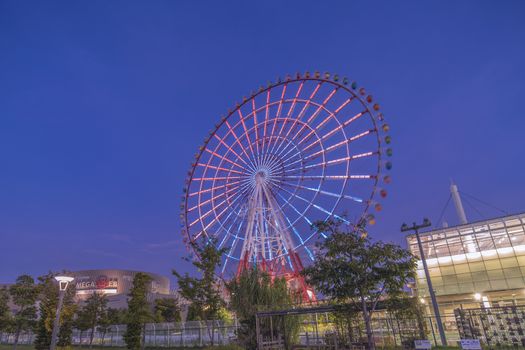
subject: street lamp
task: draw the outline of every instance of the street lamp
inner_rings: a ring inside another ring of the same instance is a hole
[[[57,341],[59,327],[60,315],[63,304],[65,293],[68,286],[70,282],[74,280],[74,277],[64,276],[55,276],[55,280],[58,282],[59,290],[59,299],[57,308],[56,315],[53,326],[51,343],[50,350],[55,350]]]
[[[412,226],[409,226],[404,222],[401,227],[401,232],[414,231],[417,239],[420,255],[421,261],[422,261],[427,283],[432,304],[434,313],[436,318],[436,321],[440,335],[441,342],[443,346],[447,346],[446,338],[443,326],[440,315],[439,309],[430,277],[427,265],[426,260],[421,241],[419,234],[419,229],[431,226],[431,222],[428,218],[424,218],[422,224],[418,225],[414,222]]]

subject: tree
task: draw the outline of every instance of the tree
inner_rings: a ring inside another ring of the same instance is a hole
[[[98,331],[102,333],[102,338],[101,342],[104,346],[104,340],[107,332],[110,330],[112,325],[116,325],[121,324],[126,322],[125,315],[125,310],[121,310],[112,308],[107,308],[100,316],[98,323]]]
[[[35,305],[38,297],[38,290],[34,280],[30,275],[22,275],[17,278],[15,283],[9,289],[9,293],[13,302],[17,307],[12,321],[15,334],[14,344],[13,348],[16,350],[20,334],[23,331],[27,331],[33,329],[35,325],[37,317],[37,310]]]
[[[150,305],[147,299],[151,277],[143,273],[137,273],[134,278],[132,287],[130,291],[128,302],[128,312],[127,329],[123,336],[128,349],[144,349],[145,343],[145,324],[153,319]]]
[[[97,293],[93,293],[87,298],[86,303],[83,308],[83,312],[87,321],[90,331],[89,346],[91,349],[95,330],[102,316],[106,312],[107,306],[107,300],[104,295]]]
[[[406,348],[413,348],[414,340],[419,339],[426,339],[426,323],[424,319],[424,310],[417,297],[410,297],[406,295],[402,295],[398,297],[389,298],[386,302],[386,306],[388,311],[393,317],[395,319],[399,329],[398,329],[402,344]]]
[[[77,309],[77,305],[73,301],[73,297],[71,292],[68,292],[64,300],[64,306],[61,312],[59,333],[58,334],[57,347],[70,347],[72,342],[72,336],[74,321],[74,316]]]
[[[187,272],[183,275],[173,269],[173,274],[177,277],[178,281],[180,295],[191,303],[190,308],[195,315],[202,321],[206,321],[207,330],[213,347],[214,342],[215,328],[214,322],[207,322],[219,319],[222,310],[225,306],[225,302],[222,297],[220,289],[220,283],[216,280],[215,271],[220,265],[222,256],[226,250],[225,248],[221,249],[216,248],[216,240],[212,238],[208,238],[199,245],[196,241],[191,244],[199,257],[199,259],[192,261],[193,266],[200,272],[201,278],[190,276]]]
[[[11,313],[9,308],[8,303],[10,299],[9,293],[7,288],[3,287],[0,290],[0,333],[7,331],[11,327],[12,323]]]
[[[80,346],[82,346],[83,340],[83,335],[85,331],[89,330],[91,324],[89,319],[88,314],[83,307],[77,309],[76,317],[74,321],[74,328],[78,330],[79,330],[79,338]]]
[[[54,279],[55,273],[50,272],[38,278],[39,282],[38,286],[39,294],[39,318],[37,322],[36,329],[35,348],[38,350],[45,350],[49,349],[51,342],[52,330],[58,304],[59,293],[57,284]],[[64,303],[60,316],[60,326],[57,344],[59,346],[69,346],[71,343],[71,339],[73,324],[73,319],[76,312],[76,305],[74,302],[75,289],[74,285],[70,285],[67,289],[64,299]]]
[[[172,298],[160,298],[155,300],[155,307],[154,307],[156,322],[178,322],[181,320],[180,313],[181,311],[178,299]]]
[[[277,306],[290,306],[293,302],[293,298],[287,287],[285,278],[277,278],[273,279],[266,273],[255,268],[254,269],[244,270],[238,278],[232,280],[226,285],[231,297],[230,306],[235,312],[240,321],[241,326],[237,333],[238,339],[245,349],[257,349],[256,326],[256,314],[261,306],[268,306],[274,308]],[[284,318],[277,319],[270,330],[270,325],[261,325],[261,332],[268,334],[279,334],[285,326],[286,328],[283,335],[285,335],[286,348],[297,329],[297,322],[293,322],[295,318],[287,318],[286,323]]]
[[[307,281],[323,294],[339,302],[346,303],[352,303],[359,306],[365,323],[368,346],[370,350],[374,348],[371,325],[371,319],[380,299],[386,296],[395,297],[401,294],[406,283],[415,276],[416,261],[413,255],[407,250],[397,245],[385,243],[378,241],[374,242],[365,234],[363,225],[353,230],[343,230],[341,222],[329,221],[316,223],[316,228],[321,232],[330,233],[329,237],[319,245],[320,250],[313,265],[305,269],[303,273]]]

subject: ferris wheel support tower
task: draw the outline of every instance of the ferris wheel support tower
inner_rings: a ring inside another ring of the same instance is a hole
[[[247,223],[245,235],[246,239],[242,248],[242,258],[237,271],[237,277],[252,264],[257,265],[264,271],[269,273],[272,277],[281,276],[286,276],[289,281],[293,280],[297,282],[304,301],[315,299],[314,293],[307,293],[312,290],[306,284],[303,278],[300,274],[303,269],[303,265],[299,256],[294,250],[294,245],[280,210],[271,189],[271,178],[267,170],[259,170],[253,177],[254,188],[250,199],[247,215]],[[291,269],[286,267],[291,265]]]

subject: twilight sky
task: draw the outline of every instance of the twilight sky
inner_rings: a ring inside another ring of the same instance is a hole
[[[188,265],[179,258],[186,253],[179,232],[178,211],[185,173],[202,140],[224,112],[252,90],[287,73],[319,70],[344,74],[364,85],[381,104],[391,127],[394,149],[392,183],[377,224],[370,230],[373,237],[405,244],[398,227],[404,221],[420,220],[424,215],[436,222],[447,200],[450,178],[457,182],[461,190],[510,213],[525,212],[525,112],[525,1],[255,1],[27,1],[5,0],[0,2],[0,283],[13,281],[19,273],[42,274],[49,270],[101,268],[121,268],[143,270],[168,275],[174,266],[187,271]],[[502,215],[497,210],[470,199],[465,205],[470,220]],[[451,204],[443,216],[451,225],[457,222]]]

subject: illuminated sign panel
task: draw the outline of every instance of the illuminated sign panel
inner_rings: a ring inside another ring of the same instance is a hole
[[[116,294],[118,287],[118,278],[114,277],[110,278],[104,275],[100,275],[95,280],[89,277],[77,279],[78,281],[76,285],[77,294],[81,295],[86,294],[91,294],[95,292],[98,292],[106,294]]]

